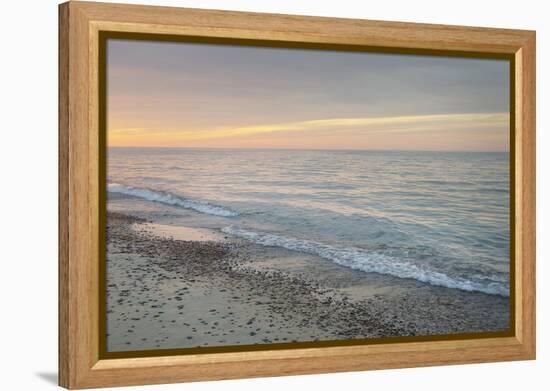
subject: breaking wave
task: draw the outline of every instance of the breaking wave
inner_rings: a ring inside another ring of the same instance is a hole
[[[353,247],[337,247],[313,241],[304,240],[267,233],[254,232],[229,226],[221,229],[224,233],[245,239],[264,246],[275,246],[305,253],[314,254],[340,265],[361,271],[389,275],[400,278],[409,278],[433,285],[469,291],[477,291],[494,295],[509,296],[508,284],[495,278],[483,281],[473,281],[462,278],[452,277],[440,272],[408,263],[387,255]]]
[[[237,213],[225,208],[205,202],[186,199],[176,195],[167,192],[152,190],[151,189],[128,186],[116,183],[109,183],[107,186],[107,191],[113,193],[118,193],[133,196],[147,200],[194,210],[201,213],[224,217],[233,217],[238,215]]]

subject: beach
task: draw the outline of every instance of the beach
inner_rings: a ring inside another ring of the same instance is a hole
[[[340,340],[406,336],[419,336],[502,331],[509,330],[509,297],[426,284],[416,280],[360,271],[338,265],[319,256],[275,246],[260,245],[248,240],[228,235],[217,229],[197,227],[198,213],[190,212],[176,220],[152,221],[150,211],[134,197],[111,196],[107,222],[107,351],[121,351]],[[124,211],[125,207],[133,204],[133,215]],[[190,224],[181,224],[188,219]]]
[[[108,161],[106,285],[107,289],[107,351],[125,351],[321,341],[484,333],[510,330],[510,284],[509,179],[506,172],[507,153],[417,152],[165,149],[161,148],[110,148]]]
[[[107,350],[111,352],[322,341],[439,336],[505,332],[512,331],[513,210],[510,135],[509,62],[497,59],[467,59],[382,53],[311,50],[190,43],[157,43],[114,39],[108,44],[105,194],[107,202],[106,265]]]

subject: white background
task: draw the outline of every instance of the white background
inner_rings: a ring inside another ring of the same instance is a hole
[[[55,387],[57,367],[57,1],[53,0],[2,1],[0,81],[1,106],[0,115],[1,202],[0,227],[1,295],[0,390],[41,390]],[[550,69],[548,50],[550,12],[545,12],[545,1],[488,1],[472,0],[450,1],[404,0],[400,1],[304,0],[249,1],[243,0],[211,1],[171,0],[140,1],[134,3],[325,16],[528,29],[537,30],[538,72],[537,103],[537,183],[538,329],[538,361],[396,370],[172,385],[138,388],[157,390],[223,390],[292,389],[299,388],[341,390],[356,388],[375,390],[401,389],[418,390],[536,390],[548,387],[550,367],[548,333],[550,307],[548,303],[548,267],[550,218],[549,214],[550,176],[545,172],[550,166],[550,138],[547,131],[549,116],[548,98]]]

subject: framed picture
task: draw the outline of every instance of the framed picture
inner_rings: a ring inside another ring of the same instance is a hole
[[[81,2],[60,4],[59,218],[60,324],[59,380],[65,388],[82,388],[530,359],[535,359],[535,32],[527,31]]]

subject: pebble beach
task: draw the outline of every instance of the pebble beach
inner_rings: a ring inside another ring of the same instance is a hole
[[[107,220],[107,351],[121,351],[341,340],[499,331],[508,330],[508,298],[434,286],[415,281],[362,272],[342,267],[316,256],[280,248],[262,246],[212,230],[183,227],[185,241],[170,226],[154,224],[144,218],[118,212],[109,212]]]

